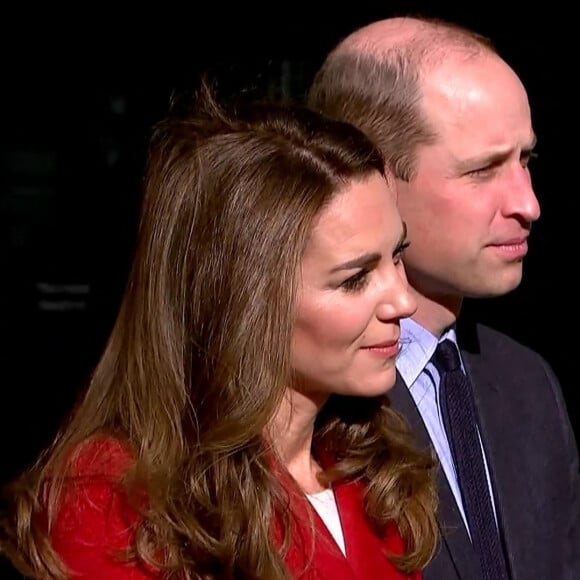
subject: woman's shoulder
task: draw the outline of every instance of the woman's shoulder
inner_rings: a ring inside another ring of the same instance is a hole
[[[120,439],[107,435],[97,435],[87,439],[76,445],[69,453],[61,478],[52,479],[52,481],[60,480],[58,501],[54,515],[52,533],[53,537],[58,537],[62,534],[66,535],[75,530],[82,527],[89,529],[93,527],[99,528],[103,525],[118,520],[121,513],[125,514],[129,512],[129,503],[122,482],[133,461],[129,447]]]
[[[133,455],[126,444],[111,436],[95,436],[76,446],[70,455],[55,515],[50,528],[51,543],[69,569],[79,573],[87,573],[91,579],[90,570],[108,570],[111,578],[117,577],[113,571],[126,569],[126,564],[120,564],[112,554],[126,550],[133,545],[136,526],[140,519],[139,510],[129,498],[123,484],[125,476],[133,463]]]
[[[89,478],[115,480],[121,478],[133,464],[134,458],[128,444],[119,438],[110,435],[100,434],[91,437],[76,445],[70,453],[67,463],[66,479]]]
[[[115,512],[128,512],[129,500],[124,483],[127,475],[134,462],[134,458],[127,443],[116,437],[99,434],[86,439],[73,447],[68,455],[60,485],[60,492],[57,512],[59,524],[80,524],[89,523],[78,521],[94,518],[114,518]]]
[[[89,524],[91,520],[115,520],[120,513],[129,511],[129,502],[123,483],[126,475],[134,461],[128,445],[118,438],[106,435],[98,435],[90,438],[75,446],[70,453],[67,461],[61,488],[57,521],[59,528]]]

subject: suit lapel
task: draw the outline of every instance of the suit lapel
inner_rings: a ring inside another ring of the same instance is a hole
[[[525,442],[518,441],[518,429],[512,427],[518,424],[518,419],[513,414],[513,406],[505,403],[503,394],[497,382],[493,380],[489,365],[486,365],[479,352],[470,352],[466,350],[462,354],[474,391],[480,426],[480,432],[487,459],[490,476],[494,490],[494,499],[509,566],[513,580],[528,578],[533,571],[518,570],[517,562],[526,560],[521,555],[526,549],[527,539],[539,522],[531,522],[526,519],[529,509],[535,502],[532,491],[533,487],[525,475],[530,471],[523,463],[526,458],[516,450],[525,448]]]
[[[347,557],[345,557],[329,530],[316,510],[312,508],[305,498],[296,498],[294,510],[299,517],[300,526],[293,530],[291,548],[285,559],[292,572],[304,580],[319,580],[331,578],[335,580],[363,580],[381,578],[403,579],[410,577],[397,571],[385,555],[385,552],[402,553],[404,549],[404,544],[396,529],[391,529],[385,538],[378,537],[367,523],[363,509],[363,484],[342,482],[336,485],[334,491],[345,541]],[[307,559],[314,545],[313,561]],[[298,573],[306,568],[304,575]],[[314,531],[310,526],[314,522]]]
[[[474,580],[480,577],[471,542],[467,533],[460,513],[444,472],[439,468],[437,483],[439,498],[438,521],[444,547],[446,548],[457,570],[459,577]],[[389,394],[393,407],[406,417],[420,447],[432,449],[430,437],[419,412],[410,393],[401,376],[397,372],[397,382]]]
[[[286,564],[293,575],[304,580],[322,580],[329,577],[338,580],[352,580],[357,577],[349,562],[343,554],[332,535],[317,512],[302,493],[295,493],[291,498],[291,508],[295,518],[295,525],[290,536],[291,540],[285,558]],[[282,533],[280,528],[276,528],[278,542]]]
[[[335,495],[341,519],[345,540],[348,559],[352,572],[349,580],[390,579],[394,580],[412,577],[397,570],[387,557],[385,553],[400,554],[404,552],[404,543],[394,523],[388,526],[383,537],[377,536],[367,521],[363,508],[363,501],[364,485],[359,482],[342,482],[335,487]],[[329,575],[325,577],[335,580],[335,576]],[[414,579],[416,574],[411,574]]]
[[[378,572],[384,572],[387,566],[382,553],[384,547],[380,541],[370,530],[364,519],[362,508],[362,488],[357,484],[344,484],[336,486],[335,495],[342,523],[348,558],[353,571],[353,578],[363,579],[376,577]],[[385,572],[389,573],[390,565]]]

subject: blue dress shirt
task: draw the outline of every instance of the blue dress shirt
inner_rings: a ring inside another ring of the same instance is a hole
[[[440,376],[431,359],[439,342],[450,338],[457,346],[457,340],[455,330],[451,328],[441,336],[439,340],[432,334],[412,319],[403,319],[401,323],[401,332],[402,348],[396,363],[397,368],[412,396],[429,434],[460,511],[467,530],[469,530],[465,514],[455,468],[442,417],[440,395]],[[494,513],[496,513],[486,456],[482,445],[482,451],[488,484],[492,501]]]

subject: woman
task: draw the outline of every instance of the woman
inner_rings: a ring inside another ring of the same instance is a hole
[[[405,229],[396,208],[392,181],[376,148],[356,129],[295,106],[258,105],[221,110],[205,90],[192,111],[168,116],[153,132],[144,185],[144,198],[134,264],[116,323],[84,397],[50,449],[12,491],[15,509],[4,525],[4,550],[23,572],[42,578],[246,578],[250,579],[319,578],[420,578],[420,569],[432,556],[436,540],[432,458],[413,449],[400,418],[391,410],[385,393],[394,383],[400,319],[415,312],[400,258],[406,244]]]

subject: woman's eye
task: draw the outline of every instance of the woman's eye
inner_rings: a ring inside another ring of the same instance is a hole
[[[367,284],[368,280],[369,271],[363,269],[358,272],[346,280],[341,284],[341,288],[348,292],[354,292],[362,289]]]
[[[401,261],[405,250],[410,246],[410,241],[406,241],[401,244],[400,244],[396,250],[393,255],[393,260],[396,265],[398,265]]]

